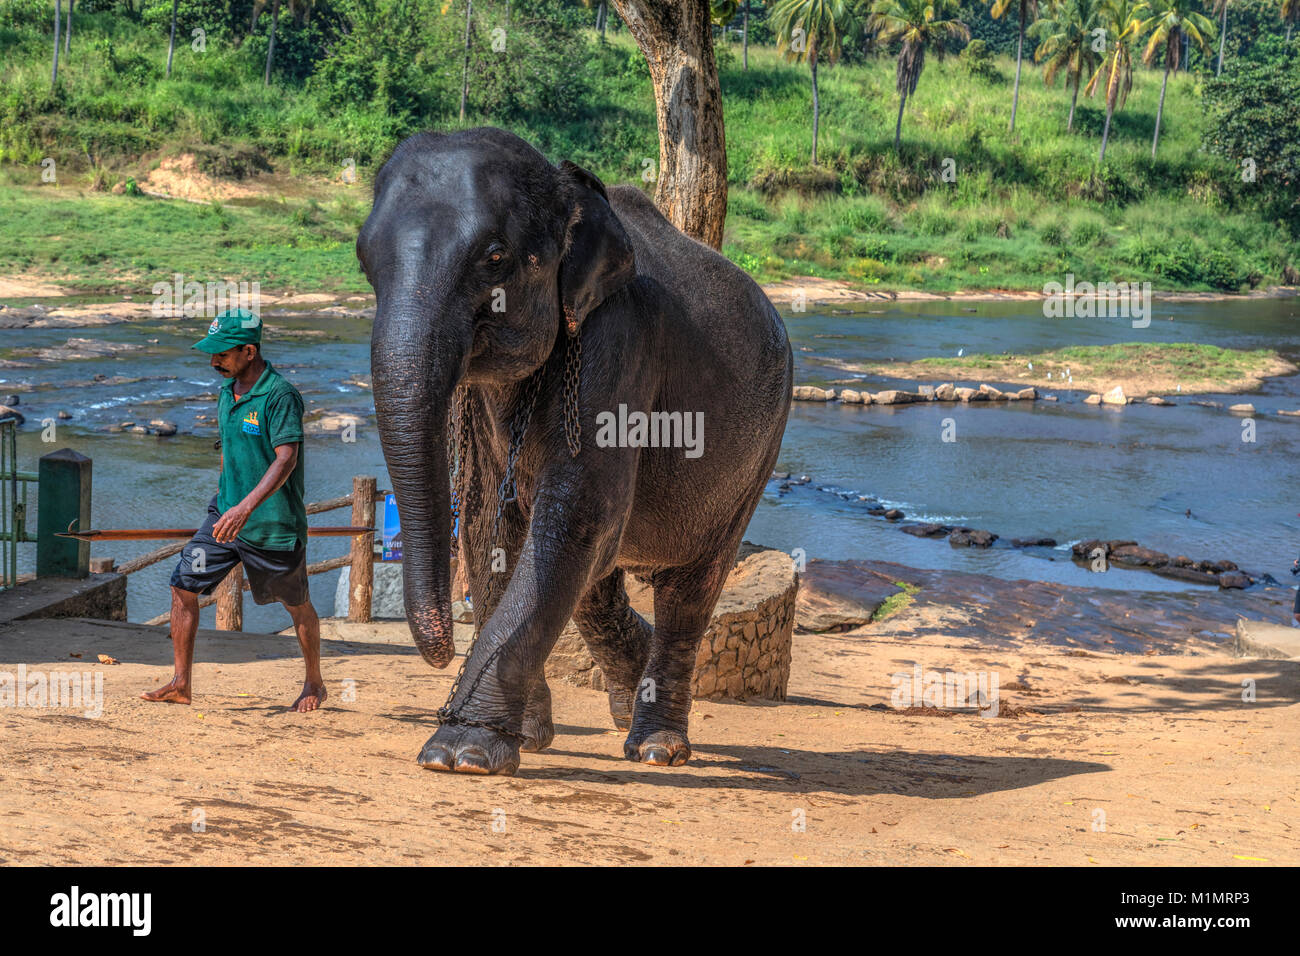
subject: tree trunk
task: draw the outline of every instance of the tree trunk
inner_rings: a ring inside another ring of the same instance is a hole
[[[269,86],[275,43],[276,30],[280,0],[274,0],[272,12],[272,18],[264,78],[264,86]]]
[[[75,0],[69,0],[64,33],[64,53],[66,57],[70,52],[70,46],[71,24]]]
[[[1224,0],[1222,16],[1220,41],[1216,71],[1216,78],[1221,74],[1226,34],[1227,0]]]
[[[1073,90],[1071,104],[1067,124],[1067,132],[1072,132],[1073,117],[1074,118],[1079,90],[1080,75],[1076,74],[1074,78]]]
[[[175,37],[178,0],[173,0],[171,15],[171,19],[169,43],[166,71],[166,75],[169,79],[172,69],[173,57],[175,45]]]
[[[900,93],[900,103],[896,125],[896,133],[894,146],[896,153],[899,152],[901,145],[901,124],[905,103],[906,95]]]
[[[1170,63],[1167,48],[1166,53],[1166,68],[1164,73],[1153,138],[1152,155],[1155,159],[1158,142],[1163,109],[1170,69]]]
[[[1106,151],[1113,112],[1113,106],[1108,105],[1106,117],[1103,132],[1098,163],[1100,165],[1104,164],[1104,156]]]
[[[603,0],[598,7],[598,28],[603,40],[606,36],[607,14],[607,3]]]
[[[1292,36],[1292,34],[1294,23],[1289,21],[1287,28],[1286,39],[1287,43],[1290,43]]]
[[[817,151],[819,127],[819,100],[817,78],[817,59],[816,50],[814,47],[809,54],[809,60],[811,72],[812,84],[813,128],[811,162],[814,167],[818,164]]]
[[[742,35],[743,39],[742,44],[743,55],[742,60],[742,69],[747,71],[748,67],[748,32],[749,10],[749,0],[744,0],[743,7],[743,31]]]
[[[727,161],[721,96],[712,43],[709,5],[701,0],[614,0],[615,6],[647,60],[655,95],[659,146],[659,169],[654,201],[662,213],[683,232],[717,249],[721,246],[727,206]]]
[[[60,0],[55,0],[54,37],[52,78],[51,83],[53,87],[57,85],[57,76],[59,56],[60,26],[62,13]]]
[[[459,110],[459,118],[462,123],[466,120],[466,112],[468,81],[468,70],[470,61],[471,43],[472,0],[467,0],[467,12],[466,21],[462,85]]]
[[[1017,50],[1016,72],[1013,93],[1013,101],[1009,131],[1014,133],[1015,123],[1018,104],[1018,95],[1021,77],[1023,43],[1025,36],[1025,25],[1024,20],[1025,10],[1022,2],[1021,6],[1019,36]]]

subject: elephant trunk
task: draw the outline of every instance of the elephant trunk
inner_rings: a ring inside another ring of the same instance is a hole
[[[455,655],[450,600],[450,498],[447,453],[447,410],[469,344],[435,323],[441,312],[423,306],[380,310],[376,317],[372,339],[372,373],[374,402],[383,451],[396,498],[401,524],[405,614],[414,639],[424,659],[434,667],[445,668]]]

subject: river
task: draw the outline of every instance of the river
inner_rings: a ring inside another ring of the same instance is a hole
[[[1258,393],[1242,396],[1170,395],[1176,406],[1085,406],[1082,391],[1049,390],[1059,401],[888,406],[794,403],[777,469],[812,478],[786,491],[771,481],[745,537],[784,550],[802,549],[809,558],[876,558],[922,567],[978,571],[1005,577],[1138,589],[1180,590],[1196,586],[1118,567],[1099,575],[1071,562],[1068,543],[1092,537],[1134,539],[1148,547],[1197,559],[1227,559],[1290,584],[1286,570],[1300,549],[1299,419],[1277,416],[1278,409],[1300,409],[1299,375],[1269,380]],[[98,527],[197,525],[216,486],[218,463],[214,429],[194,417],[214,414],[218,377],[189,345],[205,331],[206,320],[142,320],[84,328],[6,329],[0,332],[0,356],[24,361],[12,350],[59,346],[73,337],[133,345],[107,358],[41,363],[31,368],[0,368],[0,393],[36,386],[21,395],[20,467],[33,471],[39,455],[68,446],[94,459],[93,523]],[[1130,341],[1210,343],[1233,348],[1271,348],[1300,363],[1300,298],[1156,303],[1151,327],[1137,331],[1124,319],[1045,318],[1037,302],[886,302],[785,315],[796,357],[796,384],[826,384],[846,378],[839,364],[979,352],[1015,352]],[[351,441],[316,434],[306,441],[306,490],[309,501],[345,494],[354,474],[372,474],[388,487],[368,389],[348,380],[369,378],[369,321],[363,316],[267,308],[266,356],[298,386],[310,407],[357,413],[368,420]],[[865,513],[875,503],[901,508],[910,518],[991,529],[1004,539],[991,549],[963,549],[901,533],[897,524]],[[131,577],[128,616],[141,621],[168,609],[171,559]],[[1240,417],[1188,403],[1191,398],[1255,403],[1256,441],[1243,442]],[[109,424],[160,417],[177,423],[182,434],[168,438],[102,432]],[[283,609],[258,607],[246,602],[246,628],[266,631],[290,623]],[[312,577],[312,597],[321,613],[331,613],[337,571]],[[91,554],[124,560],[159,543],[116,542],[93,546]],[[344,539],[312,539],[311,561],[345,552]],[[1058,548],[1013,549],[1006,539],[1043,536],[1057,539]],[[43,444],[40,422],[64,408],[73,415]],[[122,386],[80,385],[98,374],[148,378]],[[865,376],[862,388],[912,387],[916,384]],[[346,523],[346,510],[313,518],[314,523]],[[20,547],[20,570],[31,570],[35,548]],[[942,441],[943,419],[953,420],[956,441]]]

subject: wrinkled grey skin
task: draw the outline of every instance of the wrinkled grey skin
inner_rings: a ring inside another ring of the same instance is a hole
[[[694,658],[742,536],[777,457],[791,397],[792,355],[782,320],[755,282],[721,255],[682,234],[634,187],[605,188],[593,175],[567,162],[555,167],[527,143],[506,131],[486,128],[447,134],[419,133],[400,145],[376,177],[374,207],[358,237],[357,254],[378,299],[372,341],[373,391],[381,440],[403,527],[406,613],[415,642],[430,665],[444,668],[453,657],[449,593],[450,509],[446,450],[448,411],[456,385],[468,385],[473,433],[460,545],[482,631],[453,704],[457,716],[504,728],[523,738],[457,722],[441,725],[418,756],[422,767],[473,773],[514,773],[521,751],[545,748],[554,736],[543,665],[565,623],[572,617],[608,680],[614,723],[627,731],[626,757],[651,764],[679,765],[690,757],[687,729]],[[596,416],[624,404],[630,410],[704,413],[704,454],[688,459],[683,448],[598,447]],[[518,501],[505,508],[496,542],[489,538],[508,446],[508,427],[528,376],[545,363],[545,377],[517,466]],[[563,374],[569,322],[581,337],[581,452],[571,458],[564,433]],[[624,572],[647,578],[654,586],[654,628],[628,606]],[[504,549],[506,571],[492,571],[492,547]],[[491,607],[486,584],[498,575]]]

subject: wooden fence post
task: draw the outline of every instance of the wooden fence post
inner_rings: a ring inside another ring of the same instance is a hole
[[[218,586],[217,591],[216,629],[226,631],[242,631],[243,619],[243,594],[244,576],[242,563],[235,565],[229,573]]]
[[[364,623],[371,621],[372,607],[374,563],[374,535],[369,534],[352,536],[349,586],[348,621]],[[353,527],[375,527],[375,500],[378,480],[372,476],[354,476],[351,521]]]

